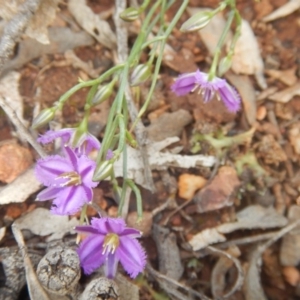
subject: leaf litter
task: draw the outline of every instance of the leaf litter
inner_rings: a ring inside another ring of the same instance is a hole
[[[178,31],[174,31],[175,38],[170,39],[163,61],[168,68],[163,69],[158,87],[162,87],[163,102],[157,102],[156,115],[144,119],[153,141],[147,145],[147,149],[153,176],[158,192],[152,196],[146,188],[147,184],[144,177],[141,153],[137,149],[128,146],[128,178],[132,179],[142,187],[145,214],[148,218],[144,228],[147,233],[143,240],[146,249],[152,249],[151,259],[168,278],[152,272],[153,276],[166,283],[161,286],[172,298],[181,295],[183,291],[203,291],[212,298],[224,297],[232,291],[234,299],[268,299],[271,295],[279,300],[288,295],[293,298],[299,296],[298,239],[298,207],[295,203],[299,195],[298,169],[299,165],[299,111],[298,62],[293,54],[299,47],[299,39],[290,32],[297,23],[297,1],[280,1],[276,4],[270,1],[258,3],[265,8],[264,12],[273,12],[261,19],[256,3],[239,3],[244,20],[242,34],[231,71],[225,75],[241,94],[244,108],[236,117],[227,118],[223,113],[215,112],[212,103],[202,106],[199,95],[189,95],[180,99],[166,92],[177,72],[187,72],[198,65],[205,69],[215,48],[221,25],[206,29],[211,31],[184,35]],[[8,73],[10,79],[3,92],[17,102],[14,110],[19,110],[19,117],[30,121],[33,95],[39,91],[34,83],[36,71],[40,71],[44,59],[52,55],[48,70],[58,76],[63,73],[57,67],[68,49],[75,49],[66,56],[70,60],[69,67],[73,72],[79,64],[80,72],[93,79],[101,69],[98,59],[99,51],[106,51],[101,43],[110,48],[115,48],[114,32],[108,28],[105,36],[98,35],[99,24],[112,24],[96,14],[97,6],[93,1],[88,1],[85,10],[89,15],[90,24],[84,25],[79,15],[71,12],[84,31],[74,32],[70,21],[60,28],[50,28],[47,35],[41,31],[37,38],[45,42],[48,37],[50,44],[45,47],[28,38],[20,41],[17,53],[5,66],[5,73],[16,68],[22,68],[17,72]],[[46,209],[33,206],[33,211],[28,206],[19,220],[20,227],[42,242],[67,235],[75,224],[75,218],[63,220],[59,229],[53,226],[58,222],[45,213]],[[0,193],[1,212],[4,216],[7,208],[12,202],[31,202],[41,185],[34,179],[33,170],[28,165],[14,181],[6,184],[3,178]],[[208,138],[199,142],[200,147],[195,153],[191,151],[191,140],[194,134],[213,134],[213,142],[245,133],[255,127],[247,143],[230,143],[217,151]],[[165,239],[159,240],[153,245],[154,230],[151,225],[157,226],[173,209],[177,210],[166,225],[161,226]],[[106,207],[110,207],[114,195],[108,192],[104,181],[98,188],[105,196]],[[163,171],[178,182],[180,190],[168,188]],[[64,110],[63,121],[70,115],[76,115],[78,103],[73,104]],[[2,247],[6,246],[9,224],[2,223]],[[150,299],[144,284],[139,298],[135,285],[134,299]],[[195,290],[184,290],[185,285],[175,287],[172,278],[179,282],[192,283]],[[197,263],[189,276],[187,264],[197,253]],[[115,165],[116,176],[122,177],[123,162],[121,158]],[[8,123],[3,120],[0,138],[11,131]],[[265,206],[259,205],[268,193],[278,202],[269,201]],[[214,255],[225,246],[217,261],[203,258],[207,255]],[[200,1],[191,1],[189,14],[200,7]],[[49,95],[43,94],[42,105],[53,102]],[[70,12],[60,6],[61,14],[70,19]],[[134,223],[136,218],[129,203],[129,215]],[[93,112],[95,116],[101,116],[102,107]],[[181,113],[185,115],[182,122],[175,122]],[[47,217],[47,225],[36,225]],[[214,1],[209,1],[205,6],[214,7]],[[39,78],[46,87],[47,77]],[[153,285],[152,279],[146,273],[145,278]],[[100,11],[109,11],[103,3]],[[171,248],[174,253],[173,258],[168,256]],[[275,281],[275,273],[283,277]],[[269,29],[276,37],[267,35]],[[273,266],[277,272],[269,273]],[[49,13],[49,23],[54,11]],[[30,235],[25,242],[30,244]],[[97,133],[101,139],[101,128]],[[154,290],[162,292],[156,285]],[[213,19],[223,18],[221,14]],[[281,202],[282,209],[276,209]],[[97,40],[96,46],[91,35]],[[159,131],[160,126],[166,129]]]

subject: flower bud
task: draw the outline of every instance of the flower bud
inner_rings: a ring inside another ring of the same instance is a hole
[[[223,74],[224,74],[230,69],[232,62],[232,55],[227,55],[226,57],[222,58],[219,64],[218,70],[218,74],[219,76],[223,76]]]
[[[119,15],[121,19],[127,22],[131,22],[135,20],[139,17],[139,12],[136,8],[130,7],[126,9]]]
[[[131,86],[136,86],[146,81],[151,75],[151,70],[149,65],[147,64],[138,64],[134,69],[131,75],[131,77],[130,82]]]
[[[57,108],[53,107],[51,108],[47,108],[41,111],[34,119],[31,127],[34,129],[38,129],[37,128],[42,126],[46,124],[52,120],[54,118],[55,114]]]
[[[94,181],[99,181],[103,180],[111,175],[112,169],[113,171],[113,166],[112,161],[107,160],[109,161],[104,161],[99,164],[96,169],[94,173],[93,180]]]
[[[98,90],[91,102],[92,106],[98,105],[99,104],[103,102],[110,97],[113,91],[114,82],[111,82],[111,83],[101,86]]]
[[[194,15],[185,22],[182,25],[180,29],[181,31],[185,32],[189,31],[188,32],[199,30],[205,27],[210,21],[214,14],[212,12],[206,11],[202,11]]]

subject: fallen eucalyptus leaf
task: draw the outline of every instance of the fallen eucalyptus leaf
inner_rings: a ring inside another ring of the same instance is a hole
[[[276,212],[276,210],[271,206],[266,208],[259,205],[253,205],[247,207],[241,211],[236,214],[237,222],[223,224],[217,227],[218,232],[223,233],[228,233],[232,232],[236,230],[245,229],[255,229],[259,228],[264,229],[272,228],[281,227],[285,226],[288,222],[286,218],[280,214]]]
[[[197,251],[206,247],[212,244],[226,241],[226,237],[218,232],[216,228],[209,228],[211,229],[206,229],[200,232],[193,236],[189,243],[192,247],[193,251]]]
[[[53,240],[62,239],[64,235],[70,232],[73,232],[73,228],[78,225],[79,225],[79,221],[74,217],[69,220],[69,216],[61,216],[52,214],[49,209],[40,208],[36,208],[36,209],[22,217],[18,219],[18,227],[21,229],[25,229],[29,230],[34,234],[41,236],[46,236],[51,234],[51,236],[47,238],[48,242]]]
[[[300,0],[290,0],[290,1],[281,6],[276,10],[270,14],[264,17],[263,20],[265,22],[269,22],[286,16],[294,12],[298,9],[300,8]]]

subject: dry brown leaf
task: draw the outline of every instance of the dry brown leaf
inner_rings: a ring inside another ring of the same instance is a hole
[[[231,206],[233,203],[234,191],[239,187],[240,183],[235,169],[229,166],[224,166],[219,169],[217,176],[205,187],[200,191],[195,194],[194,200],[197,206],[197,211],[201,213],[222,208],[226,206]]]
[[[113,50],[116,46],[116,37],[114,32],[112,31],[108,22],[100,18],[100,15],[95,14],[87,4],[85,0],[70,0],[68,3],[68,8],[70,12],[83,29],[91,35],[101,44]]]
[[[288,222],[286,218],[280,214],[276,212],[276,210],[271,206],[267,208],[263,207],[259,205],[253,205],[247,207],[241,211],[236,214],[237,221],[232,223],[228,223],[220,225],[217,228],[218,232],[223,233],[230,233],[236,230],[245,229],[254,229],[259,228],[263,229],[281,227],[285,226]]]
[[[227,73],[226,76],[229,80],[237,89],[241,97],[243,105],[243,111],[245,114],[248,122],[251,126],[255,124],[256,120],[256,97],[255,90],[251,81],[248,76],[244,76]]]
[[[267,22],[275,20],[279,18],[281,18],[290,14],[300,8],[300,0],[291,0],[283,5],[273,12],[267,16],[263,18],[263,21]]]
[[[53,240],[62,239],[64,235],[68,233],[73,232],[75,226],[79,225],[79,221],[74,217],[69,220],[69,216],[60,216],[52,214],[49,209],[40,208],[36,208],[36,209],[20,218],[17,220],[19,229],[25,229],[29,230],[34,234],[41,236],[51,235],[46,239],[48,242]]]
[[[179,176],[178,187],[178,192],[180,197],[184,199],[189,200],[193,197],[196,191],[200,189],[205,185],[207,181],[204,177],[186,173]]]
[[[218,232],[216,228],[209,228],[211,229],[206,229],[200,232],[193,236],[189,242],[193,249],[193,251],[197,251],[215,243],[222,242],[226,241],[226,237]]]
[[[246,20],[242,20],[241,35],[237,41],[234,52],[234,55],[232,61],[232,70],[238,74],[242,74],[255,75],[258,83],[264,90],[267,86],[263,73],[264,71],[264,66],[262,58],[261,58],[259,46],[255,36],[250,25]]]
[[[49,44],[48,32],[47,28],[55,18],[57,6],[60,0],[43,0],[39,6],[36,12],[30,20],[26,28],[25,33],[28,36],[34,39],[43,44]],[[18,13],[20,5],[25,1],[23,0],[14,0],[8,1],[4,0],[0,0],[0,8],[1,6],[0,15],[4,20],[10,20]]]
[[[268,97],[269,100],[271,100],[282,103],[286,103],[293,99],[294,96],[300,96],[300,84],[299,80],[296,84],[290,87],[276,93],[275,93]]]
[[[187,110],[179,109],[178,111],[170,113],[165,113],[163,114],[152,122],[151,125],[146,128],[148,135],[149,140],[154,141],[161,141],[169,137],[180,136],[185,126],[191,123],[193,119],[191,115]]]
[[[264,72],[274,79],[278,79],[285,84],[289,86],[290,86],[294,85],[297,81],[297,77],[295,73],[296,73],[297,68],[293,67],[293,68],[286,70],[277,70],[269,69]]]
[[[18,175],[27,170],[29,166],[33,163],[33,159],[30,151],[26,148],[19,145],[14,141],[7,141],[0,144],[0,181],[7,183],[12,182]]]
[[[296,266],[299,264],[300,260],[300,227],[298,226],[290,232],[284,236],[281,245],[280,252],[280,256],[279,254],[281,265],[286,266]],[[296,205],[292,205],[289,209],[288,214],[288,218],[290,222],[296,221],[296,220],[300,219],[300,207]]]

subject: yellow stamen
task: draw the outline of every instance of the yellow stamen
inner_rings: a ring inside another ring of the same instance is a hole
[[[70,179],[65,183],[60,185],[63,187],[68,186],[76,186],[81,184],[82,183],[80,175],[77,172],[73,171],[71,172],[67,172],[63,173],[56,178],[57,179],[63,178],[68,179]]]
[[[118,247],[120,242],[119,241],[119,236],[117,234],[113,233],[110,233],[105,236],[103,246],[103,250],[102,254],[109,253],[115,254],[114,253],[115,251]]]

